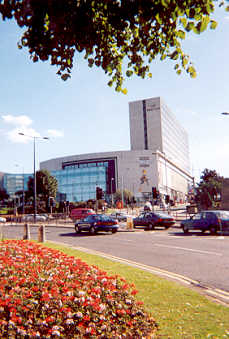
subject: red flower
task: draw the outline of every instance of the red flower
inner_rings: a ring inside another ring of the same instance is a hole
[[[131,291],[131,295],[136,295],[138,292],[136,289]]]

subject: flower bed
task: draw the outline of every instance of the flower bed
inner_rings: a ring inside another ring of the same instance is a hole
[[[94,266],[90,266],[75,257],[70,257],[59,251],[47,248],[32,242],[19,240],[0,241],[0,338],[9,338],[74,338],[155,338],[157,330],[157,325],[154,319],[148,314],[144,310],[141,302],[135,300],[134,296],[137,292],[134,287],[127,284],[125,280],[117,276],[108,276],[106,272],[100,270]]]

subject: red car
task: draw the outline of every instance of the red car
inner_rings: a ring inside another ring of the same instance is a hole
[[[70,218],[74,221],[82,219],[88,216],[88,215],[92,215],[95,214],[95,211],[91,209],[87,208],[74,208],[76,209],[72,209],[70,213]]]

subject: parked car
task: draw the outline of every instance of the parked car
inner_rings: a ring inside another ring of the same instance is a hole
[[[173,225],[175,224],[175,219],[171,216],[167,214],[163,213],[145,212],[143,212],[137,217],[133,219],[134,228],[136,228],[136,226],[144,226],[145,228],[145,230],[150,230],[154,229],[155,226],[161,226],[166,228],[167,229]]]
[[[118,221],[111,217],[104,214],[93,214],[95,215],[90,215],[83,219],[76,222],[75,225],[75,229],[76,233],[80,233],[82,231],[89,231],[91,235],[92,234],[95,234],[100,231],[105,232],[110,232],[115,233],[117,232],[119,227],[118,222]]]
[[[92,209],[86,208],[74,208],[76,209],[72,209],[70,213],[70,218],[74,221],[82,219],[88,216],[88,215],[92,215],[97,213]]]
[[[113,219],[114,218],[118,220],[118,221],[125,222],[127,221],[127,218],[132,218],[133,216],[126,214],[123,212],[115,212],[110,215]]]
[[[21,220],[23,221],[21,222],[33,222],[34,220],[34,214],[30,214],[23,216]],[[42,215],[36,214],[36,221],[41,222],[48,220],[46,219],[48,218],[44,215]]]
[[[0,217],[0,223],[5,223],[6,222],[6,218],[2,217]]]
[[[210,231],[211,234],[216,234],[218,230],[219,231],[222,231],[229,230],[229,211],[219,210],[207,210],[196,214],[189,219],[181,221],[180,225],[184,232],[184,233],[188,233],[190,229],[191,230],[199,230],[203,233],[206,231]]]

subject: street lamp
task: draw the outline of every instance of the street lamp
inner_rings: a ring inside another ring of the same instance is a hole
[[[111,178],[111,202],[113,208],[113,184],[114,178]]]
[[[37,206],[36,199],[37,194],[36,193],[36,158],[35,147],[35,143],[36,139],[43,139],[47,140],[50,138],[46,137],[42,137],[27,135],[23,133],[19,132],[18,134],[22,136],[29,137],[29,138],[33,138],[33,142],[34,148],[33,146],[34,154],[34,223],[36,223]]]
[[[24,177],[24,167],[22,167],[23,171],[23,175],[22,186],[23,184],[22,191],[22,215],[24,215],[24,211],[25,199],[25,195],[24,186],[25,182]],[[14,166],[19,167],[19,165],[17,164]]]

